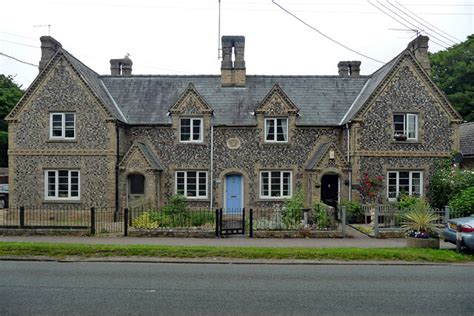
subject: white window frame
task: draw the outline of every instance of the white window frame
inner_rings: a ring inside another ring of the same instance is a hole
[[[274,117],[272,118],[265,118],[264,121],[264,141],[267,143],[287,143],[289,138],[288,129],[288,127],[289,121],[287,117]],[[286,140],[276,140],[278,139],[277,128],[278,130],[277,123],[278,119],[285,120],[286,120],[286,125],[284,129],[283,128],[284,136],[286,136]],[[268,140],[267,137],[267,125],[269,121],[273,121],[274,123],[274,135],[273,139]]]
[[[403,116],[404,135],[405,135],[407,140],[418,140],[418,114],[412,113],[395,113],[394,112],[392,121],[393,125],[393,135],[395,135],[395,125],[394,116],[396,115]],[[409,123],[410,119],[411,118],[415,117],[414,135],[414,137],[410,137]]]
[[[182,143],[202,143],[203,141],[203,120],[202,118],[192,117],[180,117],[179,120],[179,141]],[[182,120],[184,119],[189,119],[190,121],[190,140],[182,140]],[[194,122],[195,120],[199,120],[200,122],[199,139],[195,140],[193,140],[194,132]]]
[[[208,192],[209,188],[208,181],[208,173],[207,171],[197,170],[179,170],[175,172],[175,193],[178,194],[178,173],[184,173],[184,194],[181,194],[184,196],[188,199],[207,199],[208,197]],[[188,172],[196,172],[196,196],[188,196],[187,179],[188,181]],[[199,174],[201,174],[204,173],[206,178],[206,183],[205,195],[200,195],[199,192]]]
[[[413,185],[413,174],[417,172],[420,176],[420,195],[418,196],[423,196],[423,171],[415,170],[411,171],[407,170],[391,170],[387,172],[387,180],[386,185],[387,195],[387,199],[390,201],[394,201],[399,197],[400,193],[400,172],[408,172],[409,174],[409,191],[407,192],[411,197],[414,193],[412,189]],[[389,194],[390,194],[389,189],[390,173],[396,173],[396,196],[394,197],[390,197]]]
[[[45,200],[80,200],[81,192],[81,181],[80,170],[74,169],[48,169],[44,171],[44,192]],[[68,197],[59,197],[59,171],[68,171]],[[71,172],[77,172],[78,184],[78,196],[71,196],[71,189],[72,185],[71,180]],[[50,172],[55,172],[55,185],[54,196],[49,196],[49,184],[50,186],[48,174]]]
[[[76,138],[76,113],[72,112],[54,112],[50,113],[50,134],[49,132],[50,139],[55,140],[75,140]],[[66,114],[72,114],[74,118],[74,126],[73,124],[74,130],[74,137],[66,137]],[[57,116],[58,115],[62,116],[61,117],[61,136],[54,136],[53,133],[53,116]]]
[[[288,170],[263,170],[265,171],[260,171],[260,176],[259,197],[262,199],[276,199],[274,200],[290,198],[292,197],[293,190],[292,186],[293,184],[293,180],[292,171]],[[280,196],[271,196],[271,173],[273,172],[279,172],[280,174]],[[289,173],[289,177],[288,188],[289,194],[287,195],[283,195],[283,173]],[[263,195],[263,174],[266,174],[264,173],[268,173],[268,182],[268,195]]]

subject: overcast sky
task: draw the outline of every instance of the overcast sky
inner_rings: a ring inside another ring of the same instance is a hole
[[[39,36],[48,34],[48,27],[36,26],[51,24],[50,35],[62,43],[63,47],[99,74],[109,74],[109,60],[130,54],[133,64],[133,74],[220,74],[220,62],[218,58],[218,0],[51,0],[12,0],[2,2],[0,24],[0,73],[15,76],[15,80],[26,88],[38,73],[37,69],[1,55],[5,54],[36,65],[40,59]],[[378,10],[366,0],[281,0],[276,2],[319,31],[354,50],[371,58],[361,56],[334,43],[285,12],[270,0],[221,0],[221,35],[242,35],[246,37],[245,57],[248,74],[337,75],[337,63],[341,60],[362,60],[361,74],[370,74],[383,65],[371,59],[387,62],[398,54],[414,36],[414,32],[402,30],[409,28],[424,29],[437,44],[430,42],[430,51],[435,52],[463,40],[474,31],[473,17],[474,5],[473,0],[369,0],[374,4],[392,15],[399,14],[402,25]],[[418,21],[426,25],[416,24],[400,11],[416,13]]]

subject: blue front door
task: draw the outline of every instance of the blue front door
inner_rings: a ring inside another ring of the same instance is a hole
[[[240,213],[243,207],[242,190],[243,184],[243,180],[241,175],[232,174],[225,177],[225,187],[226,193],[225,191],[226,202],[225,200],[226,213]]]

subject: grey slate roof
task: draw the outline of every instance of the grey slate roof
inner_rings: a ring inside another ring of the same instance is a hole
[[[282,89],[300,110],[297,125],[310,125],[337,126],[369,78],[365,76],[356,77],[322,76],[271,76],[249,75],[246,79],[246,84],[245,88],[227,87],[221,87],[220,75],[173,76],[158,75],[154,76],[100,76],[100,78],[124,115],[129,124],[169,124],[171,119],[166,115],[168,111],[191,82],[197,91],[214,110],[214,125],[255,125],[256,121],[253,112],[275,84],[279,84]]]
[[[460,150],[464,157],[465,156],[474,156],[474,122],[470,122],[470,123],[461,124],[460,127]]]
[[[126,122],[125,118],[116,104],[112,97],[109,95],[107,90],[99,78],[99,75],[94,71],[85,65],[71,54],[64,49],[61,48],[61,51],[71,63],[81,76],[87,83],[90,87],[97,95],[108,109],[114,117],[124,122]]]
[[[146,144],[142,142],[138,142],[137,144],[141,151],[142,151],[146,158],[155,170],[163,170],[163,168],[162,168],[158,158],[154,153]]]
[[[329,141],[328,143],[324,143],[320,145],[320,146],[310,159],[306,165],[305,168],[307,170],[312,170],[316,167],[319,162],[324,156],[327,151],[331,145],[331,144]]]
[[[362,107],[375,90],[380,84],[383,80],[398,62],[406,52],[404,51],[398,55],[371,75],[370,79],[367,82],[347,112],[347,113],[343,118],[340,123],[342,125],[348,123]]]

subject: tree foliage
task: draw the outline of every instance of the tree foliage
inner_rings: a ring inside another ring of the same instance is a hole
[[[8,128],[4,121],[5,116],[7,115],[20,99],[24,92],[22,91],[20,86],[16,84],[11,76],[7,76],[0,74],[0,167],[4,167],[7,166],[7,142],[8,138],[6,132]]]
[[[442,51],[430,55],[431,69],[431,76],[435,83],[440,87],[456,110],[460,113],[464,120],[469,121],[474,121],[474,35],[469,35],[467,40]]]
[[[430,201],[432,206],[436,208],[442,208],[445,206],[460,192],[465,189],[474,186],[474,171],[467,169],[458,169],[451,166],[451,159],[444,159],[446,160],[439,161],[436,166],[436,170],[430,180]]]

